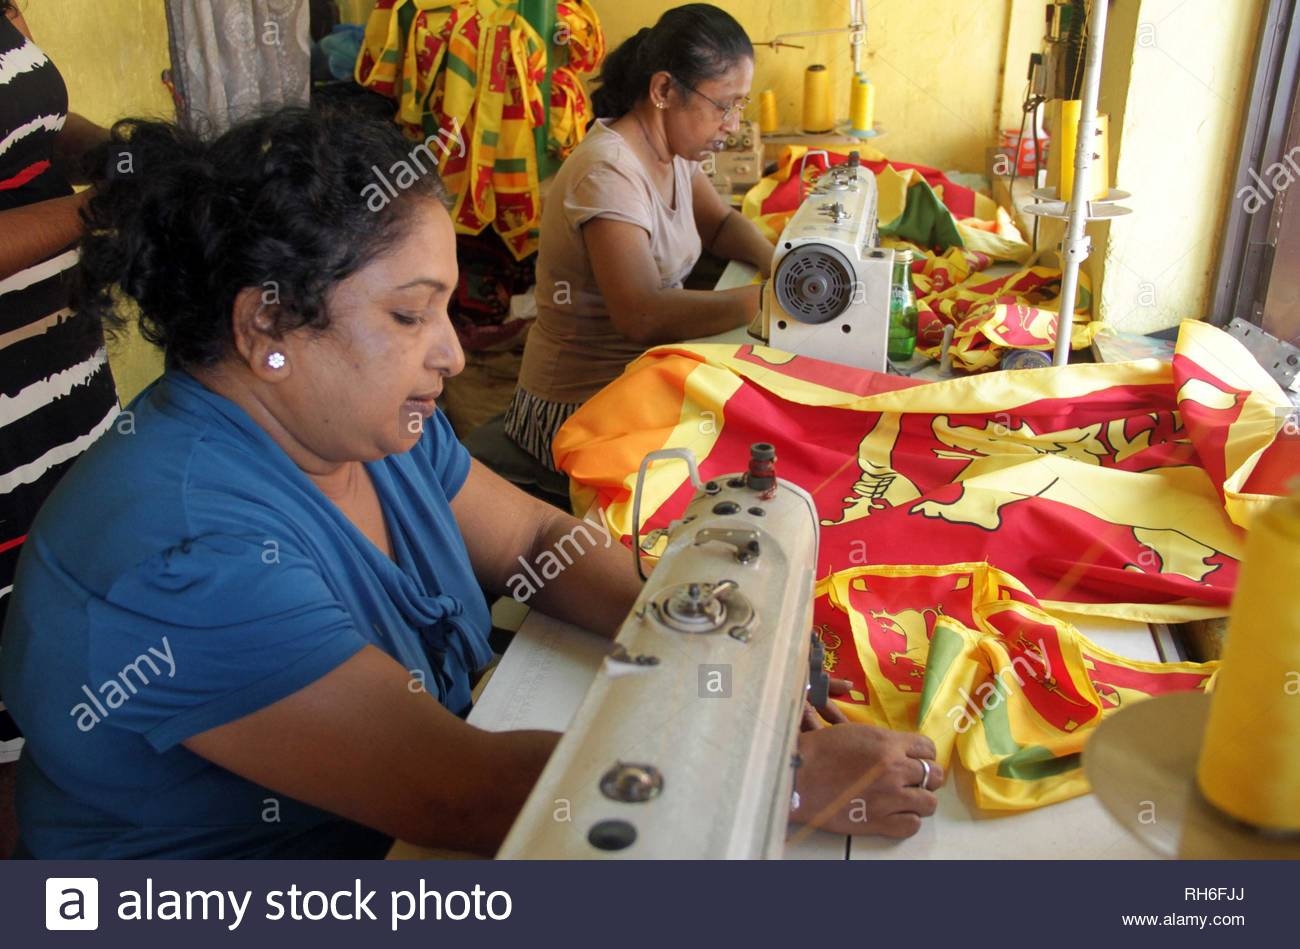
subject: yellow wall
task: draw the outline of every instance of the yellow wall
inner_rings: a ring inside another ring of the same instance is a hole
[[[1112,180],[1117,188],[1132,192],[1132,215],[1110,223],[1096,252],[1103,258],[1102,311],[1106,321],[1126,331],[1145,332],[1171,326],[1183,319],[1208,317],[1222,228],[1232,196],[1233,178],[1264,0],[1143,0],[1135,16],[1132,4],[1111,4],[1116,14],[1107,41],[1102,107],[1112,113]]]
[[[173,116],[172,100],[160,80],[161,71],[170,65],[162,0],[18,0],[34,39],[57,65],[69,89],[70,109],[104,126],[125,115]],[[124,403],[160,372],[161,357],[157,350],[133,336],[110,347],[111,362],[120,395]]]
[[[1031,54],[1041,51],[1043,44],[1046,0],[1007,0],[1008,11],[1006,19],[1003,72],[1001,83],[1000,128],[1019,129],[1023,116],[1023,103],[1027,92],[1029,59]],[[1030,134],[1028,121],[1026,123],[1026,135]]]
[[[1263,0],[1127,0],[1112,2],[1100,107],[1111,114],[1111,178],[1117,187],[1132,191],[1134,214],[1110,225],[1093,226],[1094,251],[1089,263],[1105,319],[1127,330],[1146,331],[1207,314],[1221,227],[1231,197],[1232,174]],[[1027,52],[1038,47],[1042,0],[915,0],[909,3],[868,4],[867,73],[878,86],[877,120],[889,133],[876,142],[889,156],[948,169],[983,170],[998,128],[1017,124]],[[170,115],[170,101],[157,78],[169,59],[161,0],[96,0],[93,16],[84,0],[20,0],[34,35],[65,73],[73,109],[105,124],[124,114]],[[839,114],[846,114],[850,52],[846,36],[803,38],[807,50],[757,48],[754,92],[776,88],[784,124],[799,118],[803,69],[814,61],[829,65]],[[848,0],[797,3],[778,0],[720,0],[756,41],[782,33],[845,25]],[[679,0],[593,0],[611,48]],[[127,399],[159,371],[159,355],[137,340],[113,349],[113,365],[123,397]]]
[[[877,87],[876,122],[886,130],[886,136],[872,143],[892,158],[961,171],[983,171],[986,149],[995,143],[1003,93],[1002,66],[1013,5],[1010,0],[912,0],[898,3],[867,3],[868,30],[863,70]],[[830,68],[837,118],[847,117],[851,60],[847,34],[791,40],[807,46],[804,50],[756,48],[754,99],[765,87],[776,90],[782,125],[795,125],[801,113],[803,70],[816,61]],[[841,27],[848,23],[848,0],[715,0],[715,4],[735,16],[754,42],[771,39],[780,33]],[[682,0],[648,0],[636,4],[621,0],[593,0],[610,48],[643,26],[650,26],[665,11]],[[1022,27],[1026,19],[1042,23],[1041,3],[1018,0],[1014,5],[1022,32],[1042,29]],[[1012,63],[1012,69],[1024,75],[1025,63]],[[755,105],[749,118],[758,118]]]

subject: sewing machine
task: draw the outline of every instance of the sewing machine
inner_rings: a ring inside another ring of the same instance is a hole
[[[727,136],[723,149],[715,153],[703,163],[702,167],[717,192],[725,199],[746,192],[761,180],[763,173],[763,146],[758,124],[752,121],[742,121],[737,131]]]
[[[885,372],[893,250],[877,247],[877,190],[874,174],[860,165],[856,151],[846,164],[835,166],[822,175],[786,225],[773,256],[772,279],[764,286],[760,336],[776,349],[878,371]]]
[[[754,444],[749,469],[701,484],[691,453],[672,449],[651,453],[641,466],[633,520],[639,521],[640,485],[651,462],[675,457],[689,464],[696,494],[680,518],[663,531],[649,534],[644,544],[663,546],[662,555],[498,855],[502,858],[778,858],[783,852],[796,768],[794,753],[806,695],[815,705],[825,704],[827,684],[821,645],[811,633],[814,572],[817,561],[818,521],[812,498],[801,488],[776,478],[773,446]],[[641,571],[642,544],[632,552]]]

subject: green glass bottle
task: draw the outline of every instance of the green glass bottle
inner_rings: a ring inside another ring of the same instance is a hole
[[[912,252],[908,250],[895,250],[893,273],[891,284],[887,354],[891,361],[906,361],[911,359],[914,353],[918,319],[916,302],[911,278]]]

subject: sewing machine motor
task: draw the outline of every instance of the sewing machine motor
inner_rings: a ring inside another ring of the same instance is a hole
[[[822,175],[786,225],[775,250],[771,278],[763,289],[762,334],[772,348],[881,372],[886,370],[890,291],[894,251],[878,246],[876,180],[870,170],[861,166],[854,151],[846,164],[835,166]]]

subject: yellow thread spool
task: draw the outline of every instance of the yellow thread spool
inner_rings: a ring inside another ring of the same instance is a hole
[[[1082,104],[1080,100],[1061,100],[1059,104],[1059,120],[1056,124],[1049,165],[1058,184],[1058,194],[1061,200],[1069,201],[1072,197],[1078,125]],[[1099,114],[1097,118],[1097,132],[1094,142],[1094,158],[1090,169],[1091,191],[1088,196],[1091,201],[1104,197],[1110,189],[1109,180],[1108,136],[1108,116]]]
[[[850,119],[852,129],[857,132],[868,132],[873,130],[874,124],[875,88],[865,76],[859,73],[853,77],[850,101]]]
[[[1295,577],[1300,574],[1300,491],[1267,507],[1252,525],[1231,612],[1230,624],[1198,766],[1198,783],[1206,799],[1230,816],[1264,829],[1300,832],[1300,661],[1300,601],[1295,592]]]
[[[760,95],[760,114],[759,123],[761,132],[765,134],[771,134],[777,131],[779,124],[779,118],[775,93],[772,89],[762,91]]]
[[[824,133],[832,130],[834,124],[829,86],[829,74],[824,65],[815,64],[808,67],[805,73],[803,105],[803,130],[809,133]]]

